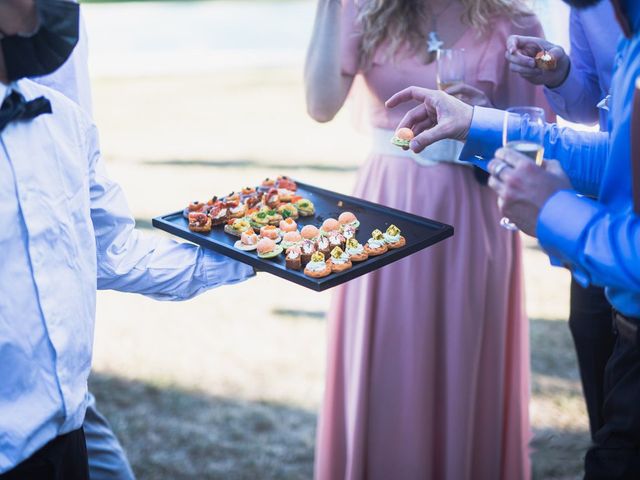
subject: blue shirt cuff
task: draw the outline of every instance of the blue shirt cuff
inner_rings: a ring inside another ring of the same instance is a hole
[[[254,268],[249,265],[243,263],[224,256],[211,250],[203,249],[204,255],[204,269],[206,277],[206,283],[209,288],[213,288],[222,285],[228,285],[238,283],[256,275]]]
[[[567,110],[567,105],[575,105],[580,102],[582,93],[581,88],[577,88],[578,85],[582,85],[581,80],[577,75],[576,69],[571,66],[567,77],[562,84],[554,88],[544,87],[544,92],[547,99],[555,112],[566,114]]]
[[[504,112],[500,110],[490,108],[474,106],[472,121],[465,145],[460,155],[460,160],[466,161],[474,164],[486,170],[488,162],[493,158],[496,150],[502,146],[502,133],[504,118]]]
[[[540,244],[550,257],[552,265],[562,265],[570,269],[577,282],[584,286],[589,285],[591,280],[587,271],[581,267],[579,261],[584,241],[583,234],[592,220],[598,213],[598,206],[591,200],[580,196],[572,191],[565,190],[556,193],[545,203],[539,215],[537,227],[537,234]]]

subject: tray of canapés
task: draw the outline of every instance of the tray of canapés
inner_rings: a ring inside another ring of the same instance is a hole
[[[180,211],[154,218],[152,225],[175,235],[303,286],[319,291],[338,285],[405,257],[447,238],[454,233],[451,226],[384,206],[295,181],[282,175],[276,179],[265,179],[258,187],[246,187],[222,197],[215,196],[205,202],[193,201]]]

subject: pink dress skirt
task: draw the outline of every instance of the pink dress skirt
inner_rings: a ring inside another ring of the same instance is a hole
[[[527,321],[524,312],[520,237],[498,226],[500,218],[495,194],[476,180],[470,167],[446,163],[424,167],[407,157],[373,155],[361,169],[355,191],[356,196],[456,226],[454,236],[441,243],[336,289],[330,311],[327,386],[318,431],[316,478],[326,480],[358,479],[515,480],[528,478],[530,469],[526,446],[529,439],[528,417],[529,377]]]

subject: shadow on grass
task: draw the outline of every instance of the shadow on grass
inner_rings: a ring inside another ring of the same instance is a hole
[[[530,319],[530,339],[532,356],[531,361],[532,373],[555,377],[566,380],[575,381],[580,380],[577,364],[575,349],[568,326],[567,321],[542,319]]]
[[[257,479],[299,480],[312,478],[316,414],[303,409],[276,404],[223,398],[172,387],[158,387],[142,382],[94,373],[90,380],[90,389],[96,395],[98,408],[107,416],[127,452],[135,472],[140,480],[153,479],[191,480],[195,478],[216,480]]]
[[[325,320],[326,316],[326,312],[321,310],[303,310],[295,309],[277,308],[272,309],[272,313],[277,316],[285,318],[298,320],[299,319]]]
[[[108,418],[126,450],[139,479],[214,480],[269,479],[292,480],[312,478],[316,415],[308,410],[273,403],[245,401],[171,387],[162,387],[139,381],[133,381],[103,374],[93,374],[90,381],[91,390],[97,397],[98,407]],[[580,391],[574,350],[566,322],[540,319],[532,319],[531,324],[532,358],[534,395],[548,398],[580,395]],[[580,478],[584,456],[589,444],[588,431],[578,428],[536,429],[531,445],[534,479],[563,480]],[[289,310],[282,308],[273,312],[284,317],[322,319],[323,313],[318,311]]]
[[[265,163],[257,161],[237,159],[238,160],[149,160],[141,162],[145,165],[154,166],[204,167],[224,169],[227,168],[241,169],[262,168],[291,171],[292,170],[310,170],[328,172],[354,172],[358,170],[358,165],[319,164],[315,163],[311,164],[307,163],[291,164]]]
[[[141,229],[148,230],[154,229],[151,219],[135,218],[135,224],[137,229]]]
[[[532,452],[533,480],[557,480],[580,479],[584,468],[584,457],[590,444],[589,435],[586,430],[565,430],[546,429],[535,431],[531,444]]]
[[[583,402],[579,374],[573,341],[566,321],[542,319],[530,319],[530,328],[532,381],[532,394],[539,399],[552,403],[561,402],[570,405],[569,400]],[[534,480],[570,480],[582,478],[584,456],[589,445],[590,439],[588,430],[579,428],[557,428],[536,429],[531,443],[532,453],[533,475]],[[581,415],[580,413],[565,412],[566,414]]]
[[[537,251],[545,253],[544,252],[544,251],[540,246],[538,242],[532,243],[534,242],[530,243],[525,243],[524,246],[527,250]]]

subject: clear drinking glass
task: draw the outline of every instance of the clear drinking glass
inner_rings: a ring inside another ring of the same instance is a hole
[[[542,165],[544,152],[545,115],[543,109],[536,107],[513,107],[505,111],[503,127],[503,146],[516,151],[527,156],[538,165]],[[511,222],[505,216],[500,220],[500,225],[509,230],[513,231],[517,230],[517,226]]]
[[[463,49],[439,49],[437,52],[437,85],[439,90],[444,90],[454,85],[464,82],[465,61]]]

